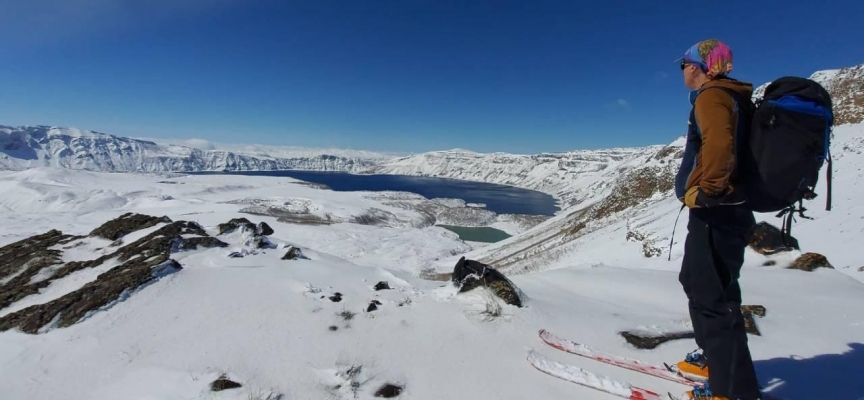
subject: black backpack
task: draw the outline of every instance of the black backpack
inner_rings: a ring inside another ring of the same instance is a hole
[[[803,200],[810,200],[816,197],[815,189],[821,167],[828,162],[827,180],[826,210],[831,210],[831,179],[832,169],[829,149],[833,122],[833,107],[829,93],[819,84],[809,79],[794,77],[783,77],[769,84],[762,99],[755,104],[732,91],[726,91],[735,99],[742,111],[739,115],[747,120],[741,122],[750,129],[743,129],[736,138],[738,165],[735,179],[745,194],[747,207],[756,212],[780,212],[777,217],[788,217],[784,223],[785,231],[791,232],[792,213],[797,212],[804,218]]]

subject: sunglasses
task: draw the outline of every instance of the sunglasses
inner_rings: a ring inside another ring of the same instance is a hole
[[[691,65],[704,71],[705,71],[705,67],[704,69],[701,64],[693,62],[686,61],[682,61],[680,64],[680,69],[683,71],[686,67]]]

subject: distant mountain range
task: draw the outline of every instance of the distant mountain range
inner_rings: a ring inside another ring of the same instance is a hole
[[[18,127],[0,126],[0,169],[18,170],[36,167],[54,167],[113,172],[211,171],[274,170],[294,169],[355,172],[364,170],[389,157],[383,154],[346,151],[341,153],[309,150],[294,150],[292,155],[291,148],[273,148],[275,156],[263,152],[259,147],[239,146],[249,153],[221,150],[207,150],[186,146],[122,137],[79,129],[45,126],[28,126]]]
[[[483,154],[462,150],[439,151],[401,157],[391,154],[362,151],[250,145],[218,145],[202,140],[142,140],[78,129],[47,126],[31,126],[13,127],[0,125],[0,169],[18,170],[36,167],[57,167],[97,171],[122,172],[285,170],[290,169],[444,177],[503,184],[538,190],[556,196],[564,203],[562,208],[586,201],[607,190],[616,178],[654,159],[665,170],[676,156],[683,142],[677,141],[669,146],[656,146],[528,155],[516,155],[500,153]],[[833,96],[837,125],[864,122],[864,64],[853,67],[815,72],[811,77],[825,87]],[[755,96],[760,96],[767,84],[755,90]]]

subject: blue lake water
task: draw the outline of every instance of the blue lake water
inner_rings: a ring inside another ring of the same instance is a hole
[[[491,227],[466,227],[447,225],[436,225],[449,230],[457,234],[462,240],[469,241],[487,243],[495,243],[504,240],[512,236],[505,232]]]
[[[292,171],[262,171],[206,172],[201,174],[233,174],[255,176],[287,177],[326,185],[335,191],[400,191],[416,193],[428,198],[458,198],[470,203],[484,203],[488,210],[501,214],[553,215],[559,210],[553,197],[547,194],[531,190],[501,185],[442,178],[418,177],[395,175],[358,175],[336,172],[302,171],[290,170]]]

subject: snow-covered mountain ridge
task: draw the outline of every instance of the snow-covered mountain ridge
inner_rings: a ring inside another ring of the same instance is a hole
[[[122,137],[80,129],[43,126],[10,127],[0,125],[0,170],[20,170],[37,167],[53,167],[106,172],[182,172],[205,171],[280,170],[290,169],[444,177],[516,186],[545,192],[557,197],[568,205],[582,201],[593,192],[593,186],[617,174],[621,166],[640,156],[662,150],[663,146],[578,151],[532,155],[517,155],[502,153],[483,154],[462,150],[439,151],[399,158],[388,154],[356,151],[303,149],[294,147],[243,145],[217,145],[204,141],[154,141]],[[591,193],[584,192],[590,187]]]
[[[31,126],[13,127],[0,125],[0,170],[19,170],[37,167],[53,167],[108,172],[139,172],[249,170],[280,170],[293,169],[354,172],[366,169],[388,155],[369,153],[358,156],[345,156],[313,152],[288,154],[284,149],[275,148],[277,154],[282,153],[287,157],[274,156],[258,151],[254,155],[222,150],[204,150],[186,146],[167,144],[160,144],[150,141],[122,137],[80,129],[43,126]],[[246,151],[254,151],[258,148],[250,147]]]
[[[636,160],[664,160],[670,163],[678,154],[677,149],[683,148],[684,140],[677,140],[668,146],[651,146],[639,148],[614,149],[533,155],[488,154],[457,151],[434,152],[394,159],[374,167],[369,171],[377,173],[443,177],[503,184],[522,187],[548,193],[562,200],[562,209],[588,201],[596,195],[597,186],[601,183],[608,184],[630,172],[628,167],[643,166]],[[836,125],[854,124],[864,122],[864,64],[852,67],[815,72],[810,78],[824,86],[831,95],[834,103]],[[760,98],[768,84],[755,88],[754,98]]]
[[[670,263],[663,257],[643,257],[643,246],[671,227],[677,208],[674,199],[651,198],[623,211],[614,211],[653,188],[612,189],[611,202],[597,203],[611,215],[588,222],[565,247],[535,242],[541,251],[522,260],[524,266],[532,262],[537,273],[508,275],[527,297],[525,308],[507,304],[485,287],[460,294],[458,286],[420,278],[429,261],[464,255],[471,248],[450,232],[436,226],[416,227],[425,215],[393,203],[393,197],[322,190],[287,179],[233,175],[115,174],[55,168],[35,168],[22,171],[0,171],[0,253],[5,253],[0,288],[0,319],[0,380],[5,398],[89,400],[140,399],[295,399],[372,400],[387,383],[402,387],[398,399],[608,399],[606,394],[543,375],[525,361],[527,347],[553,359],[662,393],[683,391],[687,387],[570,355],[545,346],[535,335],[541,327],[603,350],[655,364],[675,360],[694,348],[692,340],[674,340],[650,351],[636,349],[618,334],[624,330],[658,334],[691,330],[686,299],[676,278],[684,242],[678,237]],[[763,267],[766,257],[748,250],[741,282],[747,303],[766,307],[767,315],[755,321],[762,335],[749,337],[760,383],[773,396],[790,400],[857,399],[864,390],[860,379],[834,379],[837,371],[853,371],[860,365],[864,286],[838,271],[821,268],[812,272],[783,269],[784,259],[773,258],[779,265]],[[838,182],[836,211],[795,227],[802,244],[826,254],[837,268],[860,265],[855,250],[862,226],[853,166],[860,165],[860,133],[838,131],[840,147],[851,149],[836,155],[844,179]],[[315,224],[249,212],[249,204],[280,204],[287,213],[325,215],[346,221],[377,209],[392,214],[391,224],[380,226],[357,223]],[[246,217],[267,240],[258,242],[249,230],[225,230],[223,225]],[[564,215],[523,237],[530,241],[563,222],[565,226],[575,217]],[[111,224],[129,212],[150,216],[148,224]],[[239,384],[217,393],[213,384],[223,377]],[[303,259],[287,260],[289,246],[302,249]],[[41,246],[18,242],[41,234]],[[502,262],[500,270],[513,272],[519,269]],[[513,250],[526,242],[504,243]],[[847,275],[863,274],[846,268]],[[389,289],[376,289],[384,281]]]
[[[535,155],[486,154],[458,151],[445,151],[433,152],[391,160],[371,168],[366,172],[373,173],[439,177],[494,183],[527,188],[547,193],[557,197],[564,203],[562,208],[583,201],[591,194],[584,191],[595,184],[607,180],[621,171],[621,167],[646,154],[653,154],[664,148],[663,146],[651,146],[643,148],[627,148],[596,150],[585,150],[562,153],[547,153]]]
[[[635,348],[619,334],[627,330],[652,334],[685,333],[693,328],[678,278],[688,214],[683,214],[667,260],[667,245],[681,205],[669,192],[681,143],[640,153],[578,158],[574,205],[526,233],[478,250],[445,229],[427,224],[426,199],[402,193],[333,192],[287,178],[275,180],[260,176],[173,174],[119,174],[74,170],[76,165],[97,166],[84,161],[69,168],[38,168],[0,172],[0,330],[0,383],[4,399],[89,400],[141,399],[288,400],[375,400],[385,387],[398,387],[398,399],[610,399],[609,395],[542,374],[526,363],[526,350],[533,349],[546,357],[662,393],[684,391],[686,386],[563,353],[544,345],[535,334],[541,327],[607,352],[653,364],[674,361],[696,346],[690,339],[672,340],[650,351]],[[768,256],[748,247],[741,281],[745,304],[763,306],[764,316],[754,320],[761,334],[748,337],[758,378],[767,395],[788,400],[860,399],[864,382],[853,375],[862,363],[864,327],[864,266],[857,249],[864,230],[864,184],[864,124],[845,124],[834,130],[834,211],[821,211],[823,197],[808,203],[813,220],[799,220],[793,232],[804,251],[820,252],[834,267],[809,272],[785,268],[802,252],[788,251]],[[525,308],[510,304],[485,287],[461,293],[459,285],[429,280],[453,271],[456,258],[488,261],[526,294]],[[61,140],[112,141],[91,132],[68,130]],[[174,148],[181,156],[189,147],[156,147],[158,154]],[[462,206],[456,201],[438,201],[440,207]],[[77,159],[74,151],[50,159]],[[288,257],[294,249],[301,249],[303,257]],[[26,151],[24,146],[4,151]]]
[[[662,168],[667,178],[684,142],[677,140],[668,146],[589,150],[531,155],[518,155],[502,153],[483,154],[459,149],[431,152],[397,158],[390,154],[347,150],[311,149],[284,146],[220,145],[203,140],[145,140],[126,138],[78,129],[41,126],[16,127],[0,126],[0,169],[13,170],[47,166],[96,171],[129,172],[271,170],[290,169],[442,177],[501,184],[536,190],[553,195],[561,201],[562,209],[586,203],[591,204],[606,194],[614,182],[648,164]],[[833,96],[837,125],[864,122],[864,64],[853,67],[815,72],[811,78],[823,85]],[[754,97],[760,96],[767,84],[756,89]]]
[[[864,64],[838,69],[817,71],[809,77],[824,87],[832,97],[836,125],[852,124],[864,122]],[[754,98],[761,98],[770,81],[754,89]]]

